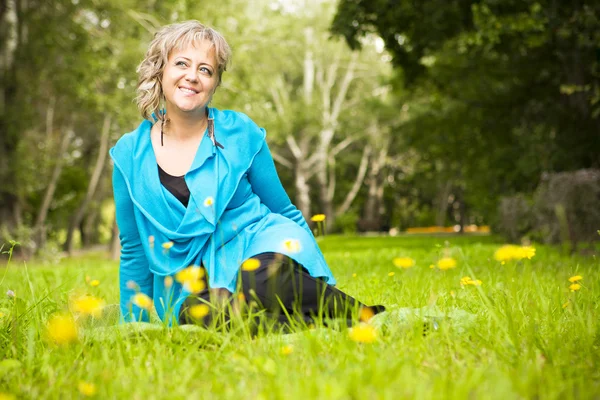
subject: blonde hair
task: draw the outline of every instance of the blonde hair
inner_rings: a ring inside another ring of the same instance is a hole
[[[221,82],[222,73],[226,70],[231,57],[231,49],[223,36],[215,30],[202,24],[195,20],[190,20],[165,26],[156,33],[147,51],[144,59],[137,68],[138,76],[137,95],[136,100],[138,108],[145,119],[150,119],[153,115],[161,121],[164,117],[160,111],[161,100],[163,96],[162,83],[162,75],[169,56],[174,49],[181,50],[191,45],[205,40],[209,42],[214,49],[217,63],[218,86]]]

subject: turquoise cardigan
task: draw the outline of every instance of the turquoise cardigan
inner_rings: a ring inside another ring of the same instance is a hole
[[[170,324],[177,323],[180,306],[189,294],[177,281],[167,288],[164,279],[191,265],[202,265],[207,269],[209,287],[235,291],[239,268],[243,261],[261,252],[279,252],[289,256],[304,266],[313,277],[320,277],[333,285],[335,281],[302,214],[291,202],[280,182],[265,139],[265,131],[242,113],[209,108],[209,118],[213,119],[215,138],[222,147],[216,145],[207,134],[203,137],[190,170],[184,176],[190,191],[190,199],[187,208],[160,184],[157,163],[150,139],[152,122],[145,120],[132,132],[124,135],[109,152],[114,162],[113,185],[117,220],[122,248],[120,262],[120,304],[123,321],[148,321],[149,313],[131,303],[132,296],[138,291],[153,298],[156,310],[161,319]],[[283,243],[290,239],[299,241],[300,251],[295,252]],[[164,249],[162,243],[173,242],[172,248]],[[214,202],[204,202],[211,197]]]

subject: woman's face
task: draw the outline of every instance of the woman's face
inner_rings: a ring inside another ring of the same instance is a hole
[[[162,79],[162,87],[166,102],[167,112],[202,113],[212,97],[218,85],[218,78],[217,65],[214,48],[208,41],[201,41],[182,50],[174,49],[169,56],[168,62],[164,69]]]

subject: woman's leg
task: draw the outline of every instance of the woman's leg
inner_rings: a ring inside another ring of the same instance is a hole
[[[256,255],[252,257],[260,262],[260,266],[253,271],[241,271],[238,290],[242,294],[246,304],[259,310],[264,310],[267,318],[276,320],[282,323],[290,322],[288,316],[294,320],[310,323],[317,319],[345,319],[349,326],[360,312],[367,311],[365,315],[370,316],[386,310],[383,306],[367,306],[320,279],[312,277],[303,267],[292,259],[282,254],[270,252]],[[229,323],[228,312],[233,308],[239,308],[239,304],[233,305],[238,297],[223,289],[218,294],[206,288],[199,294],[188,297],[182,306],[179,318],[179,324],[193,323],[206,326]],[[211,312],[199,320],[189,314],[190,307],[199,304],[208,304]]]
[[[270,314],[277,316],[279,320],[286,320],[285,313],[306,322],[321,318],[326,319],[345,319],[349,325],[361,310],[368,310],[367,314],[375,314],[384,310],[383,306],[368,307],[355,299],[336,288],[327,284],[324,280],[312,277],[303,267],[292,259],[280,253],[262,253],[252,257],[260,261],[260,267],[253,271],[241,271],[241,288],[239,284],[238,286],[248,301],[255,301],[259,307],[265,308]]]

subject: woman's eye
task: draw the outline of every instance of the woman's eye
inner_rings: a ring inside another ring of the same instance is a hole
[[[187,66],[187,64],[183,61],[179,61],[174,65],[179,66]]]
[[[212,71],[206,67],[201,67],[200,70],[200,72],[207,74],[210,76],[212,76]]]

